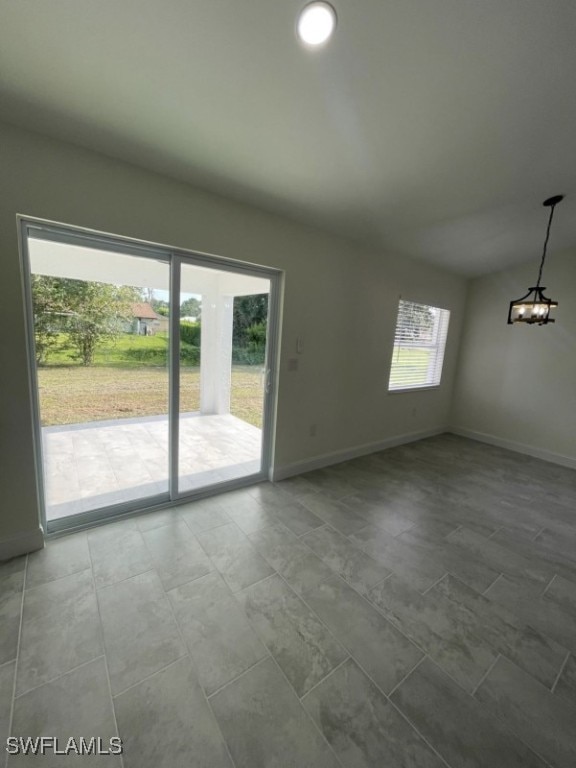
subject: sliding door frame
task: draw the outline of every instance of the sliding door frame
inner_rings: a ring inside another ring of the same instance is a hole
[[[33,426],[35,472],[40,520],[45,536],[86,528],[150,511],[158,510],[270,479],[273,458],[279,353],[281,295],[283,273],[279,270],[223,257],[167,246],[27,216],[17,215],[22,285],[25,313],[26,345]],[[31,268],[28,241],[29,237],[159,260],[166,263],[170,269],[169,373],[168,440],[168,492],[75,514],[54,520],[47,521],[41,417],[35,350],[35,335],[31,280]],[[265,364],[266,375],[263,402],[263,417],[260,471],[244,477],[208,485],[183,493],[178,490],[179,454],[180,350],[180,276],[183,263],[264,278],[270,281]]]

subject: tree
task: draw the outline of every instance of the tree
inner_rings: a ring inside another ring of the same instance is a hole
[[[251,340],[247,330],[252,326],[261,325],[265,328],[267,322],[268,310],[268,294],[258,294],[260,295],[238,296],[234,298],[233,315],[233,345],[241,347],[246,346]]]
[[[402,329],[402,333],[403,341],[431,343],[435,320],[434,308],[428,306],[407,301],[400,301],[397,324],[397,329]]]
[[[169,303],[164,300],[153,298],[150,302],[149,302],[151,306],[158,315],[169,316]]]
[[[105,283],[33,275],[32,280],[37,362],[43,364],[50,349],[59,344],[73,348],[72,357],[81,361],[83,365],[91,365],[97,344],[106,339],[113,339],[121,332],[123,323],[132,319],[131,305],[140,300],[142,295],[139,289],[127,286],[118,286]],[[62,333],[67,334],[67,343],[60,341]]]
[[[195,297],[191,297],[181,303],[180,310],[180,317],[193,317],[199,320],[201,316],[201,301]]]
[[[58,347],[60,334],[66,317],[66,302],[60,279],[56,278],[32,274],[31,279],[33,305],[36,361],[38,365],[44,364],[50,350]]]
[[[123,323],[132,319],[131,305],[141,297],[139,289],[127,286],[119,286],[105,283],[74,280],[66,280],[66,298],[70,312],[67,327],[70,344],[75,351],[72,357],[79,360],[85,366],[93,363],[96,346],[102,341],[115,338],[122,330]]]

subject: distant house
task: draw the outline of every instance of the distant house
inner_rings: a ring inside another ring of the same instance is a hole
[[[148,302],[140,302],[132,305],[132,310],[133,320],[128,322],[127,332],[139,335],[153,335],[159,332],[166,331],[168,328],[169,321],[167,317],[161,316],[156,313]]]

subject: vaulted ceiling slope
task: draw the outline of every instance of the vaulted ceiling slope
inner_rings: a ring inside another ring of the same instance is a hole
[[[568,195],[555,223],[553,250],[576,245],[576,1],[565,0],[333,0],[339,23],[331,43],[320,50],[305,50],[296,39],[295,24],[302,0],[56,0],[0,0],[0,119],[73,142],[314,225],[379,249],[413,255],[466,275],[480,274],[539,257],[546,215],[540,201],[556,192]]]

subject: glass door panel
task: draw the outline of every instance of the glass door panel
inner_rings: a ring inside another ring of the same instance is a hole
[[[170,264],[166,260],[117,252],[66,240],[60,242],[29,236],[27,243],[30,271],[46,515],[49,522],[74,515],[168,494],[169,444],[168,400],[169,322],[168,317]]]
[[[268,278],[182,262],[180,277],[180,376],[178,440],[178,493],[185,494],[199,488],[256,474],[261,471],[268,312],[271,283]]]

